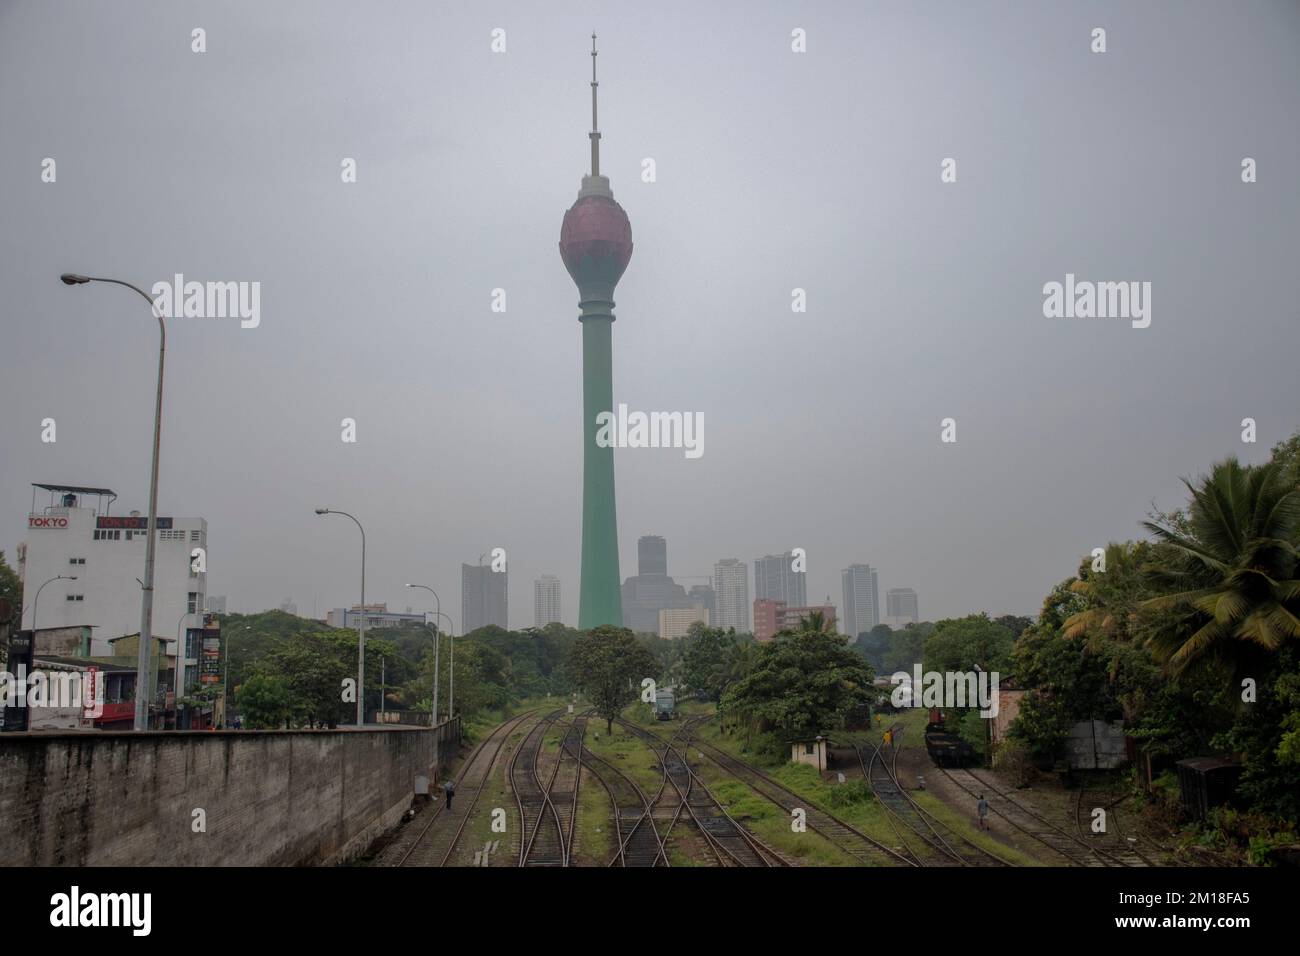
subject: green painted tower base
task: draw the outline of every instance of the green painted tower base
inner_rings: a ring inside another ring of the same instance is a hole
[[[613,315],[588,317],[582,321],[583,356],[584,468],[579,628],[585,630],[602,624],[623,625],[622,615],[616,513],[613,447],[599,447],[596,441],[598,413],[612,411],[612,360],[611,339]]]

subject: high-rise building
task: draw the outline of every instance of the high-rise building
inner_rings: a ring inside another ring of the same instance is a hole
[[[17,571],[22,580],[27,601],[22,616],[22,629],[93,627],[89,656],[111,655],[110,640],[140,632],[141,602],[139,579],[143,577],[149,518],[136,511],[124,516],[107,514],[117,496],[111,489],[33,483],[33,489],[49,492],[49,505],[39,506],[34,490],[26,540],[17,548]],[[153,637],[177,642],[181,626],[199,626],[205,606],[206,571],[196,570],[191,551],[207,548],[207,523],[202,517],[157,517]]]
[[[216,614],[226,614],[227,598],[225,595],[209,595],[206,600],[205,608],[208,612]]]
[[[919,622],[919,610],[917,593],[911,588],[894,588],[888,590],[886,594],[886,621],[892,629],[900,629]]]
[[[701,607],[678,609],[664,609],[659,612],[659,636],[664,639],[680,639],[687,635],[692,624],[699,622],[708,625],[708,611]]]
[[[755,598],[781,601],[791,606],[803,606],[807,605],[806,584],[807,572],[793,570],[794,557],[792,551],[782,554],[765,556],[755,560]]]
[[[667,575],[667,552],[666,541],[663,537],[655,535],[645,535],[638,539],[638,575],[657,574]]]
[[[684,609],[692,607],[684,588],[667,575],[667,551],[665,538],[657,536],[644,536],[638,540],[638,575],[629,578],[622,584],[622,625],[637,633],[660,633],[660,611],[667,609]]]
[[[583,408],[584,454],[581,571],[578,624],[581,629],[623,622],[617,535],[613,446],[597,442],[599,415],[613,411],[612,380],[612,333],[615,286],[629,263],[633,247],[630,222],[622,207],[615,201],[607,177],[600,173],[599,145],[601,136],[597,122],[596,37],[592,35],[592,128],[589,134],[592,171],[583,178],[577,200],[564,215],[559,242],[560,256],[578,289],[583,346]]]
[[[749,628],[749,605],[748,568],[746,564],[734,558],[719,560],[714,566],[715,626],[722,628],[734,628],[738,632],[747,632]]]
[[[554,575],[543,575],[534,581],[535,626],[541,627],[561,620],[561,601],[560,580]]]
[[[479,628],[491,625],[506,629],[508,614],[507,592],[508,588],[508,570],[493,571],[491,566],[462,564],[462,629],[464,634],[468,634]]]
[[[754,604],[754,636],[757,641],[766,642],[782,631],[797,629],[802,621],[817,613],[822,615],[825,629],[829,632],[835,630],[837,620],[835,607],[828,602],[819,606],[787,606],[784,602],[770,599],[755,599]]]
[[[851,641],[859,634],[869,631],[880,623],[878,592],[878,572],[868,565],[854,564],[842,572],[845,632]]]
[[[279,610],[290,615],[297,616],[298,612],[298,606],[291,598],[287,598],[279,605]]]
[[[711,585],[692,585],[688,593],[687,598],[691,606],[705,609],[708,613],[708,624],[713,625],[716,612],[716,595]]]

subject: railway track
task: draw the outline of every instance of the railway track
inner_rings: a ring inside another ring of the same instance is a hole
[[[560,812],[561,819],[565,819],[564,807],[568,804],[564,865],[570,866],[577,835],[577,818],[582,770],[582,750],[589,715],[585,713],[575,717],[561,742],[557,775],[550,790],[552,802]],[[572,775],[571,782],[567,779],[570,771]]]
[[[722,769],[744,782],[760,795],[784,809],[788,813],[800,808],[804,811],[807,826],[827,839],[865,865],[895,865],[918,866],[918,862],[910,853],[902,854],[869,836],[829,813],[814,806],[811,802],[755,768],[711,745],[698,741],[693,744]]]
[[[918,805],[902,787],[897,778],[898,748],[894,748],[888,761],[881,745],[875,745],[868,759],[861,747],[854,745],[866,780],[876,798],[887,811],[900,839],[922,866],[1007,866],[1011,864],[977,845],[959,836]],[[892,727],[894,741],[898,739],[902,727]]]
[[[684,811],[723,866],[758,867],[787,866],[787,862],[781,855],[738,824],[726,811],[690,766],[686,751],[694,729],[704,717],[688,720],[668,739],[624,721],[618,722],[636,736],[647,742],[659,757],[665,783],[671,785],[675,798],[670,820],[662,835],[665,843]],[[667,788],[661,787],[660,800]],[[680,739],[680,747],[675,744]]]
[[[604,788],[610,797],[613,808],[614,832],[616,849],[607,866],[638,867],[670,866],[667,853],[653,817],[653,804],[640,787],[629,777],[606,760],[585,747],[580,748],[582,764]]]
[[[472,810],[504,743],[520,724],[535,714],[533,710],[501,723],[474,749],[457,778],[453,810],[446,810],[440,802],[427,809],[429,820],[409,835],[401,835],[385,850],[382,858],[394,861],[379,864],[402,867],[429,866],[445,866],[451,857]]]
[[[1138,848],[1135,842],[1131,843],[1124,837],[1116,808],[1128,795],[1123,795],[1118,798],[1106,791],[1082,787],[1075,794],[1075,819],[1080,839],[1085,842],[1101,845],[1106,851],[1128,866],[1150,866],[1157,865]],[[1093,833],[1092,828],[1092,810],[1099,807],[1105,810],[1106,829],[1105,833]]]
[[[538,720],[512,756],[508,773],[520,814],[520,844],[518,866],[565,866],[568,856],[561,815],[551,798],[551,793],[561,762],[559,754],[547,779],[543,781],[538,762],[546,735],[563,711],[557,710]]]
[[[1115,855],[1095,845],[1091,845],[1045,819],[1036,812],[1025,806],[997,786],[969,769],[951,769],[940,767],[940,772],[976,800],[982,793],[988,801],[990,809],[1014,828],[1051,849],[1075,865],[1089,867],[1124,866],[1130,865]]]

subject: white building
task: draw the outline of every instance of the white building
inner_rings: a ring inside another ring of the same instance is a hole
[[[426,623],[427,614],[414,612],[409,607],[406,612],[388,611],[386,603],[365,604],[365,622],[367,628],[390,628],[422,625]],[[360,627],[362,608],[359,604],[348,608],[335,608],[327,612],[326,625],[333,628],[351,629]]]
[[[860,634],[870,631],[881,622],[878,595],[878,572],[868,565],[855,564],[842,571],[842,582],[844,609],[845,633],[851,642]]]
[[[21,620],[24,629],[88,626],[92,628],[90,656],[106,656],[112,653],[109,640],[139,632],[148,518],[135,511],[125,515],[109,515],[116,494],[109,489],[36,484],[32,488],[50,492],[50,504],[39,508],[34,490],[26,540],[17,549],[17,570],[22,579],[27,603]],[[195,571],[194,549],[203,549],[206,563],[207,523],[203,518],[159,516],[155,557],[152,629],[155,637],[185,643],[182,628],[201,627],[205,603],[206,571]],[[197,666],[197,658],[184,663]]]
[[[748,566],[743,562],[732,558],[718,561],[714,566],[713,585],[715,596],[714,622],[718,628],[733,628],[738,632],[749,632],[749,611]]]
[[[560,580],[554,575],[543,575],[534,581],[535,627],[541,627],[554,622],[561,622],[561,603]]]
[[[917,594],[913,588],[894,588],[888,590],[886,594],[886,622],[891,628],[898,630],[919,622],[919,611]]]
[[[691,625],[697,622],[709,625],[710,614],[707,608],[698,605],[692,608],[678,609],[660,609],[659,614],[659,637],[663,639],[679,639],[687,636]]]

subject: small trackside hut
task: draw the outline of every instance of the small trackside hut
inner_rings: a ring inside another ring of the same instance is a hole
[[[815,737],[791,740],[791,762],[808,764],[815,767],[819,772],[824,772],[828,767],[827,754],[827,741],[825,737],[819,735]]]

